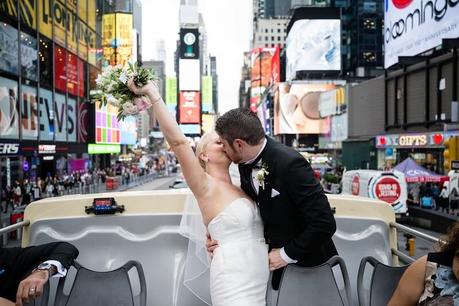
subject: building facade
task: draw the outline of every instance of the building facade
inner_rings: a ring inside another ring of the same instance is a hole
[[[256,27],[254,30],[254,35],[253,44],[254,48],[271,47],[275,47],[277,46],[282,48],[285,46],[286,32],[288,20],[287,17],[279,17],[275,18],[271,18],[267,19],[263,18],[258,19]]]

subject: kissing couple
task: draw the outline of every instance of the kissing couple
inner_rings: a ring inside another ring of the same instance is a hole
[[[238,108],[229,111],[218,118],[214,131],[204,134],[193,152],[188,140],[167,108],[159,93],[157,85],[151,81],[142,87],[137,87],[131,79],[127,85],[135,95],[146,95],[152,104],[152,110],[168,143],[179,161],[184,177],[198,204],[204,224],[208,230],[207,249],[213,255],[210,267],[210,293],[213,306],[265,306],[267,289],[274,292],[278,290],[283,270],[288,263],[308,267],[315,266],[325,262],[338,253],[332,239],[336,229],[336,223],[326,195],[314,176],[311,166],[298,152],[266,136],[260,121],[250,110]],[[240,187],[232,184],[229,168],[231,162],[238,163],[241,183]],[[272,280],[268,287],[270,272],[272,272]]]

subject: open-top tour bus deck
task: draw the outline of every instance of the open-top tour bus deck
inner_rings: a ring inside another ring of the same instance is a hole
[[[145,277],[147,297],[146,305],[170,306],[206,305],[184,286],[183,279],[188,246],[188,239],[180,234],[180,223],[187,198],[192,196],[187,189],[178,190],[126,192],[104,194],[74,195],[45,199],[32,203],[26,208],[23,222],[0,230],[3,233],[22,227],[22,246],[36,245],[54,241],[66,241],[75,245],[80,253],[77,260],[81,265],[91,270],[102,271],[114,270],[133,259],[141,264]],[[384,202],[360,197],[337,195],[327,195],[334,210],[337,223],[337,230],[333,238],[339,253],[347,266],[351,290],[351,305],[358,305],[356,281],[361,259],[367,256],[372,256],[386,265],[398,265],[396,227],[394,210]],[[107,198],[114,198],[117,204],[124,206],[113,214],[104,214],[96,215],[87,208],[94,204],[99,213],[107,206]],[[57,279],[52,279],[49,305],[53,305],[53,296],[57,283]],[[139,278],[132,281],[134,294],[139,291]]]

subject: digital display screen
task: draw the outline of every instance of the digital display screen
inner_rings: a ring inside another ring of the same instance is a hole
[[[114,201],[114,198],[96,198],[98,199],[94,199],[93,204],[95,206],[109,206],[113,205]]]

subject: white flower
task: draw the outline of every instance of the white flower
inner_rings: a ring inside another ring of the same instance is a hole
[[[128,77],[126,71],[123,71],[120,76],[119,78],[119,82],[120,81],[124,84],[126,84],[128,79]]]
[[[117,100],[114,96],[109,94],[109,95],[106,96],[107,100],[107,104],[108,103],[115,106],[119,106],[120,104],[119,100]]]
[[[129,101],[130,102],[125,102],[122,104],[123,114],[127,116],[128,115],[132,115],[138,113],[137,108],[133,103]]]
[[[259,183],[264,190],[264,188],[265,180],[269,174],[268,167],[266,164],[263,164],[261,169],[256,173],[256,178]]]

